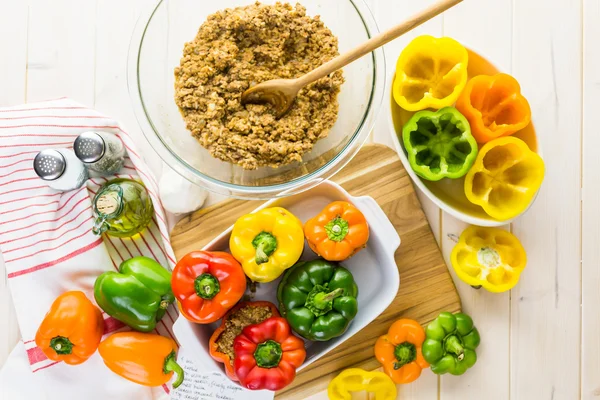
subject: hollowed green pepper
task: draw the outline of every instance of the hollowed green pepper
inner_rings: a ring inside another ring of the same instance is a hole
[[[429,324],[426,330],[426,339],[423,344],[422,349],[423,356],[428,363],[430,363],[432,372],[439,374],[449,373],[453,375],[462,375],[471,367],[476,363],[477,358],[475,350],[478,346],[480,342],[480,337],[478,331],[474,326],[472,319],[467,315],[462,313],[452,314],[448,312],[442,312],[434,321]]]
[[[477,143],[472,135],[468,121],[459,111],[452,107],[447,107],[435,112],[429,111],[419,111],[403,126],[403,140],[410,164],[415,173],[426,180],[435,181],[445,178],[457,179],[465,175],[474,163],[477,155],[478,149]]]
[[[301,336],[311,341],[326,341],[341,335],[346,331],[350,323],[357,313],[358,309],[357,297],[358,293],[358,288],[351,273],[339,264],[320,259],[307,262],[300,262],[296,264],[285,273],[278,287],[277,297],[280,305],[279,309],[281,313],[288,321],[293,330]]]
[[[135,257],[120,263],[119,272],[110,271],[104,273],[95,280],[94,295],[97,303],[107,314],[136,330],[143,332],[149,332],[153,330],[158,322],[164,315],[169,305],[175,300],[171,287],[171,273],[164,268],[156,261],[147,257]]]

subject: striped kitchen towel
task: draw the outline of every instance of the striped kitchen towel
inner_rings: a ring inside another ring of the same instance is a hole
[[[157,182],[142,159],[129,135],[113,120],[68,99],[60,99],[51,101],[0,109],[0,251],[4,260],[9,285],[13,298],[24,345],[33,373],[65,368],[64,364],[49,361],[34,342],[35,333],[51,303],[60,294],[69,290],[81,290],[93,301],[93,285],[97,276],[103,272],[117,269],[122,261],[141,254],[153,258],[170,269],[175,263],[164,212],[159,199]],[[72,148],[74,139],[81,133],[90,130],[109,132],[118,136],[126,146],[128,154],[125,165],[116,177],[126,177],[143,181],[155,206],[155,216],[149,228],[133,239],[94,236],[92,232],[93,221],[91,200],[101,185],[114,177],[91,178],[83,188],[67,192],[59,192],[50,188],[34,174],[32,163],[37,152],[49,148]],[[90,376],[101,376],[105,379],[119,379],[118,385],[125,385],[124,380],[106,370],[97,353],[92,359],[77,368],[88,369]],[[175,307],[171,307],[156,328],[157,333],[173,338],[172,325],[178,315]],[[105,314],[105,336],[127,327]],[[139,390],[139,385],[121,390]],[[161,390],[168,393],[170,388],[165,385]]]

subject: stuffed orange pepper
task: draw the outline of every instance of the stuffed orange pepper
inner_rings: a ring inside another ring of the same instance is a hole
[[[208,324],[218,320],[241,299],[246,289],[246,279],[241,266],[230,254],[223,252],[196,251],[185,255],[176,265],[172,274],[172,291],[179,303],[179,307],[184,317],[195,323]]]
[[[94,354],[101,340],[104,329],[104,321],[100,309],[91,303],[82,291],[68,291],[56,298],[38,329],[35,339],[36,344],[51,361],[63,361],[68,364],[75,365],[83,363]]]
[[[173,340],[159,335],[139,332],[120,332],[112,335],[101,343],[99,347],[99,352],[104,362],[110,370],[126,379],[144,386],[159,386],[168,382],[175,372],[177,376],[172,386],[176,388],[184,381],[184,372],[182,368],[176,361],[177,345]]]
[[[400,319],[392,324],[386,334],[378,338],[375,347],[375,357],[382,365],[385,373],[397,384],[405,384],[415,381],[421,374],[422,370],[429,367],[422,354],[422,346],[425,339],[425,331],[418,322],[408,319]]]
[[[524,128],[531,122],[531,111],[529,103],[521,93],[520,84],[510,75],[500,73],[494,76],[480,75],[472,78],[467,84],[457,101],[456,108],[468,119],[472,134],[479,143],[486,143],[496,138],[511,135]]]
[[[350,257],[360,250],[365,247],[369,237],[369,226],[364,216],[355,206],[348,202],[342,201],[337,201],[331,203],[322,210],[318,215],[306,222],[304,232],[309,245],[314,252],[318,255],[329,261],[342,261]]]

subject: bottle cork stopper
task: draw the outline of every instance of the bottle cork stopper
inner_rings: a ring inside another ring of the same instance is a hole
[[[107,215],[113,214],[118,210],[120,201],[118,193],[114,192],[109,192],[101,195],[98,199],[96,203],[97,210],[101,213]]]

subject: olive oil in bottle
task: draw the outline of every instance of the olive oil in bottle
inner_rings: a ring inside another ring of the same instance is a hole
[[[93,200],[93,209],[95,220],[93,231],[96,235],[106,234],[118,237],[130,237],[140,232],[149,224],[152,219],[154,209],[150,198],[148,192],[143,184],[135,180],[119,178],[110,181],[102,186]]]

